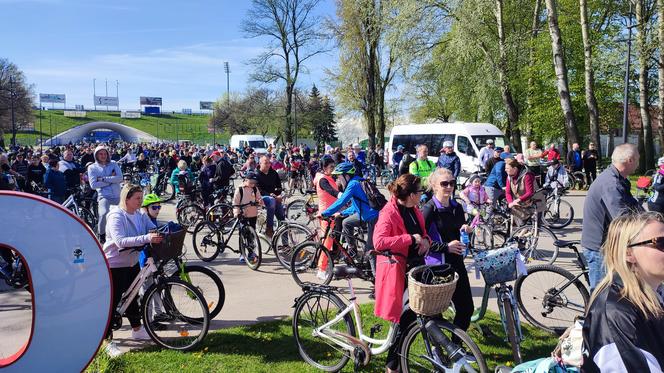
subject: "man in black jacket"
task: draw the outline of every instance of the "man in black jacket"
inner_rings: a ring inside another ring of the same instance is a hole
[[[585,172],[588,185],[597,178],[597,162],[599,158],[599,154],[595,148],[595,144],[591,142],[588,146],[588,150],[584,151],[582,157],[583,165]]]
[[[216,169],[214,178],[210,180],[214,185],[216,189],[227,188],[230,184],[230,177],[236,172],[232,165],[225,156],[222,149],[222,151],[214,151],[211,155],[216,165]]]
[[[276,214],[277,219],[281,221],[285,219],[285,212],[282,203],[282,199],[281,195],[282,191],[281,181],[276,171],[272,169],[270,160],[266,155],[260,157],[259,165],[259,169],[257,173],[258,177],[258,187],[264,203],[267,215],[266,220],[266,230],[265,234],[269,237],[273,236],[274,217]]]

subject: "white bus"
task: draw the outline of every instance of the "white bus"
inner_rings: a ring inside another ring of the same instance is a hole
[[[486,141],[490,139],[494,141],[496,147],[503,147],[505,143],[505,137],[501,130],[492,124],[484,123],[476,123],[456,122],[448,123],[438,122],[429,124],[417,124],[399,125],[392,128],[388,144],[389,154],[389,164],[392,165],[392,156],[399,145],[404,145],[405,151],[416,157],[416,146],[422,144],[427,145],[429,150],[429,159],[436,162],[445,141],[453,141],[454,149],[460,159],[462,171],[467,174],[479,169],[479,150],[486,145]]]
[[[262,135],[234,135],[230,137],[229,145],[235,149],[240,148],[247,146],[247,145],[253,149],[257,155],[266,154],[268,145],[264,136]]]

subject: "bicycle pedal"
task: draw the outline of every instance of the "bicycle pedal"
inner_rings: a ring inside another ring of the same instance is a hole
[[[382,329],[382,325],[378,324],[374,324],[370,329],[370,337],[373,338],[375,334],[376,333],[380,332]]]

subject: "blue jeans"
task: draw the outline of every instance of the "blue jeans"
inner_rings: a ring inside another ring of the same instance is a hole
[[[597,285],[604,277],[606,273],[606,269],[604,263],[604,256],[600,251],[592,250],[585,248],[584,247],[583,254],[586,261],[589,272],[589,278],[590,292],[592,293]]]
[[[273,197],[269,196],[263,196],[262,199],[265,205],[266,213],[267,214],[266,221],[267,228],[273,229],[274,223],[274,216],[276,215],[277,219],[281,221],[281,220],[285,220],[285,213],[283,205],[279,202]]]

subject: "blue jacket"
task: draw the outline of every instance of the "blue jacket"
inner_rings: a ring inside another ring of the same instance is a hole
[[[66,194],[66,181],[64,173],[57,170],[49,168],[46,173],[44,177],[44,185],[48,188],[49,194],[51,199],[59,203],[64,202],[64,197]]]
[[[392,162],[393,166],[398,167],[404,155],[404,153],[402,152],[395,152],[392,156]]]
[[[505,164],[504,160],[499,160],[493,167],[484,185],[485,187],[489,187],[503,189],[505,188],[505,183],[507,176],[505,169]]]
[[[378,212],[370,207],[368,203],[368,198],[366,194],[363,190],[360,183],[363,179],[355,175],[349,182],[345,190],[339,198],[321,214],[324,217],[329,217],[338,211],[350,201],[351,201],[351,206],[342,212],[342,215],[347,216],[358,213],[362,221],[374,221],[378,216]]]
[[[439,156],[437,163],[437,167],[449,169],[453,174],[455,178],[458,177],[461,170],[460,158],[453,152],[449,154],[444,153]]]

